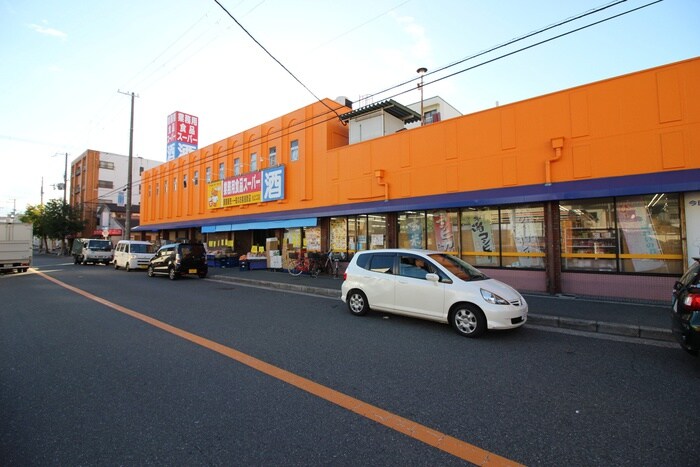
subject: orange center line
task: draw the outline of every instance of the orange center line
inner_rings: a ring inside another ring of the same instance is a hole
[[[60,286],[121,313],[125,314],[157,328],[225,356],[262,373],[284,382],[343,408],[459,458],[477,465],[500,466],[516,466],[520,464],[395,414],[330,388],[224,345],[189,332],[109,301],[56,279],[42,272],[34,270],[36,274]]]

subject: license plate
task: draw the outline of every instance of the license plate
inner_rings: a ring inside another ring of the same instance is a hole
[[[189,274],[195,274],[197,273],[197,269],[190,269],[188,270]]]

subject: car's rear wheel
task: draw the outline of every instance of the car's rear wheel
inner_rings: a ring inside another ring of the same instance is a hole
[[[347,302],[348,310],[354,315],[361,316],[366,314],[370,309],[366,295],[362,291],[358,290],[353,290],[348,293],[347,298]]]
[[[115,259],[114,264],[114,269],[117,270],[119,269],[119,267],[117,262]]]
[[[147,269],[147,274],[149,277],[153,277],[155,276],[155,272],[153,266],[151,265],[149,265]]]
[[[481,336],[487,329],[487,321],[482,310],[472,304],[461,304],[456,307],[450,315],[450,322],[457,333],[463,336],[473,338]]]
[[[170,280],[176,280],[178,277],[178,275],[173,267],[170,267],[168,272],[168,276]]]

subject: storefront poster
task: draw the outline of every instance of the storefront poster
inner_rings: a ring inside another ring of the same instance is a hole
[[[470,226],[472,233],[472,238],[475,252],[494,252],[494,245],[492,237],[492,227],[489,219],[485,217],[473,216]]]
[[[345,252],[348,244],[347,239],[347,232],[346,223],[345,219],[332,219],[330,226],[330,237],[331,247],[332,251]]]
[[[662,250],[656,237],[656,233],[645,203],[643,199],[631,200],[618,204],[617,209],[618,225],[622,231],[629,254],[650,255],[662,254]],[[642,272],[654,270],[660,270],[666,268],[666,263],[663,261],[643,259],[632,259],[635,272]]]
[[[307,251],[312,252],[321,252],[321,227],[306,227],[304,233],[304,235],[306,242]]]
[[[454,251],[454,236],[450,219],[448,213],[444,211],[434,213],[433,218],[435,242],[437,250],[445,252]]]
[[[423,235],[423,230],[422,223],[417,219],[412,219],[407,225],[407,233],[409,244],[409,248],[417,249],[424,248]]]
[[[516,246],[516,251],[524,253],[543,253],[540,244],[540,239],[543,234],[542,229],[542,223],[538,221],[536,213],[520,210],[514,210],[512,214],[514,221],[513,227]],[[542,257],[528,257],[524,256],[519,258],[518,267],[541,267],[544,265]]]

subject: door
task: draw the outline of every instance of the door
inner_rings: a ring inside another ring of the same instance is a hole
[[[437,267],[424,258],[408,253],[401,253],[399,257],[398,274],[396,278],[395,295],[395,306],[398,312],[410,314],[431,319],[444,319],[445,284],[438,281],[426,279],[428,274],[437,274]]]

